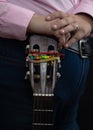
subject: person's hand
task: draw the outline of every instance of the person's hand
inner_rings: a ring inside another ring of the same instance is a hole
[[[47,16],[43,15],[34,14],[28,26],[27,33],[34,34],[34,33],[42,35],[42,34],[51,36],[55,36],[59,39],[60,37],[61,42],[64,43],[66,42],[67,38],[69,35],[68,34],[64,35],[65,34],[60,34],[59,35],[58,30],[54,30],[52,29],[52,25],[53,25],[58,22],[60,22],[60,18],[54,19],[50,21],[46,21],[45,17],[46,19],[46,17]],[[58,48],[62,47],[62,45],[60,44],[58,44]]]
[[[56,38],[57,36],[59,38],[59,42],[60,46],[68,47],[70,46],[79,40],[90,35],[90,34],[93,30],[93,18],[90,16],[86,14],[80,13],[82,14],[73,15],[75,14],[66,14],[63,12],[58,11],[56,12],[55,12],[51,14],[50,14],[46,17],[46,21],[51,21],[55,19],[59,19],[57,18],[61,19],[57,21],[58,22],[53,23],[51,27],[53,31],[54,30],[56,33]],[[61,39],[61,35],[69,34],[70,32],[71,36],[68,40],[66,40],[64,44],[63,39],[62,37]]]
[[[70,35],[66,34],[67,35],[59,33],[59,29],[57,30],[58,29],[54,30],[56,29],[52,29],[52,25],[54,25],[58,22],[60,22],[60,18],[54,18],[53,20],[47,21],[46,22],[46,17],[47,16],[43,15],[34,14],[28,26],[27,33],[34,34],[34,33],[38,34],[42,34],[40,35],[44,34],[45,35],[54,36],[59,39],[59,37],[62,43],[63,43],[67,42],[65,41],[70,37],[68,36]],[[60,44],[58,44],[58,48],[62,47],[62,45]]]
[[[53,24],[57,22],[59,18],[55,19],[51,21],[47,21],[45,20],[46,16],[44,15],[42,15],[34,14],[31,19],[27,29],[27,32],[30,33],[44,34],[49,35],[56,35],[54,30],[51,29],[53,28],[51,28]]]

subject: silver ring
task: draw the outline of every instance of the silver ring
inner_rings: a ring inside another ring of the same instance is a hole
[[[66,36],[66,40],[68,41],[71,37],[71,33],[67,33]]]
[[[79,25],[77,24],[76,23],[75,28],[74,30],[77,31],[80,29]]]

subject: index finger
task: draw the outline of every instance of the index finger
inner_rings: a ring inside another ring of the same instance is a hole
[[[67,40],[69,41],[65,44],[66,49],[67,48],[74,44],[78,41],[82,39],[84,36],[82,32],[81,34],[79,30],[78,32],[73,35],[70,39],[71,40]]]

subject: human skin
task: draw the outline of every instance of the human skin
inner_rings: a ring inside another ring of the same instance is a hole
[[[61,11],[57,11],[57,12],[52,13],[46,17],[46,21],[52,21],[52,20],[60,18],[60,20],[56,20],[55,23],[52,24],[51,29],[54,30],[55,30],[55,36],[59,38],[59,46],[62,46],[66,48],[69,47],[76,42],[81,39],[88,36],[92,33],[93,29],[93,18],[87,14],[82,13],[76,14],[67,14]],[[64,35],[68,33],[73,33],[72,37],[68,40],[65,42],[63,42],[63,39],[59,36],[61,36],[60,34]],[[76,27],[77,24],[79,27],[79,28],[77,31],[75,27]]]
[[[51,21],[47,21],[45,20],[46,16],[44,15],[42,15],[34,14],[32,18],[31,19],[30,23],[29,23],[27,31],[30,33],[34,33],[43,34],[50,35],[54,35],[54,29],[53,31],[51,27],[55,22],[56,24],[56,21],[60,18],[55,19]]]
[[[54,37],[58,38],[58,40],[62,39],[61,42],[64,42],[65,44],[65,42],[68,38],[68,33],[66,34],[62,34],[58,32],[60,32],[60,28],[56,29],[57,30],[53,29],[52,30],[52,25],[55,25],[58,21],[60,24],[60,18],[54,18],[53,20],[47,21],[46,19],[46,15],[42,15],[34,14],[30,21],[30,22],[27,29],[27,33],[34,34],[34,33],[39,34],[43,34],[45,35],[56,36]],[[59,44],[58,47],[59,48],[60,48]]]
[[[43,15],[34,14],[28,26],[27,32],[32,33],[43,34],[48,35],[52,35],[58,38],[59,42],[58,45],[59,49],[61,47],[65,47],[65,48],[69,47],[76,42],[81,39],[90,35],[93,30],[93,18],[90,16],[86,14],[81,13],[74,15],[76,14],[70,14],[58,11],[53,13],[52,13],[47,16]],[[68,35],[69,33],[73,34],[70,39],[68,39]],[[79,29],[77,30],[75,30],[75,26],[78,25],[79,25]]]

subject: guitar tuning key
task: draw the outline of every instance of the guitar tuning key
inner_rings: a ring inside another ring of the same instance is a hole
[[[27,58],[26,59],[26,63],[25,64],[27,69],[29,66],[29,62]]]
[[[61,75],[58,71],[57,73],[57,78],[60,78],[61,76]]]
[[[30,73],[30,71],[27,71],[25,77],[25,79],[29,79]]]
[[[59,63],[58,68],[61,68],[61,64],[60,65]]]
[[[58,62],[58,68],[61,68],[61,61],[59,57]]]
[[[26,45],[26,54],[30,53],[29,52],[30,45]]]

